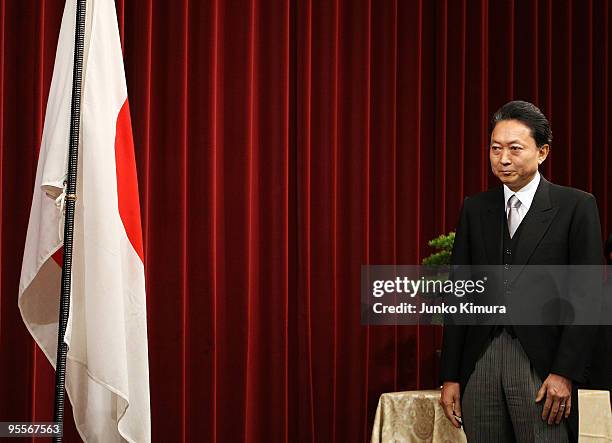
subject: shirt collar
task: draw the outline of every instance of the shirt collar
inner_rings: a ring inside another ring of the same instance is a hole
[[[504,192],[504,207],[507,208],[508,201],[512,195],[516,195],[519,200],[527,212],[531,205],[539,184],[540,180],[540,174],[537,170],[536,173],[530,182],[526,185],[516,192],[513,191],[504,184],[503,186]]]

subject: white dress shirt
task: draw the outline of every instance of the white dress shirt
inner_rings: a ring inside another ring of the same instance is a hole
[[[508,218],[509,209],[508,206],[508,201],[512,195],[516,195],[521,204],[518,208],[519,220],[522,222],[531,205],[540,181],[540,175],[537,170],[536,173],[529,183],[516,192],[512,191],[509,187],[504,184],[503,186],[504,190],[504,206],[506,214],[506,218]]]

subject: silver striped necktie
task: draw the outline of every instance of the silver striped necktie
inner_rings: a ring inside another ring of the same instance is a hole
[[[508,201],[508,217],[507,219],[510,237],[512,238],[518,227],[520,223],[519,207],[521,206],[521,201],[515,196],[517,195],[512,195]]]

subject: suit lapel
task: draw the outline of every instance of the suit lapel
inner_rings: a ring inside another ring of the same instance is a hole
[[[521,224],[523,224],[522,231],[516,249],[516,253],[514,259],[514,263],[518,265],[525,265],[539,244],[542,238],[548,229],[558,209],[551,205],[550,196],[550,183],[542,177],[537,189],[531,206]]]
[[[500,186],[492,196],[493,197],[488,204],[486,208],[482,213],[482,223],[483,237],[487,256],[489,264],[501,264],[502,258],[502,253],[504,218],[503,203],[504,199],[503,192],[503,187]]]

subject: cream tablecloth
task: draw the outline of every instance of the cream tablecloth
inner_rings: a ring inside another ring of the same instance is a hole
[[[372,443],[445,443],[466,442],[466,437],[462,430],[454,428],[446,418],[438,402],[440,394],[440,390],[422,390],[391,393],[386,393],[381,395],[376,413],[371,440]],[[612,416],[608,391],[585,390],[579,390],[579,409],[580,413],[579,422],[580,443],[597,443],[612,442]]]
[[[610,395],[609,391],[590,390],[582,390],[578,389],[579,415],[579,443],[597,443],[612,442],[612,414],[610,404]]]
[[[373,443],[407,443],[418,442],[443,443],[466,442],[466,437],[462,430],[454,428],[446,418],[438,402],[440,397],[440,390],[422,390],[381,394],[375,418],[371,441]]]

